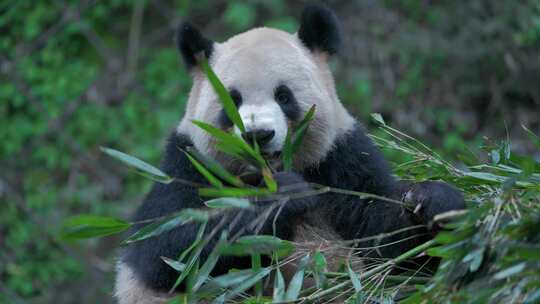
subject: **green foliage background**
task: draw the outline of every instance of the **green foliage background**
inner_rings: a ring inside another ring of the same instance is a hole
[[[119,239],[114,237],[82,243],[65,244],[57,239],[60,221],[71,213],[87,213],[127,218],[149,187],[149,181],[134,175],[99,152],[99,146],[114,147],[155,164],[159,162],[163,140],[180,119],[190,85],[189,77],[181,65],[173,40],[174,27],[183,19],[191,20],[217,41],[254,26],[266,25],[294,32],[304,1],[111,1],[5,1],[0,4],[0,134],[0,302],[13,303],[87,303],[110,302],[114,256]],[[342,20],[345,42],[342,54],[332,62],[341,99],[354,114],[365,120],[371,112],[381,112],[388,124],[421,138],[454,160],[477,149],[483,136],[498,138],[510,137],[513,149],[525,152],[533,150],[520,127],[521,122],[537,133],[540,128],[540,1],[408,1],[327,1]],[[390,158],[399,162],[399,154],[393,153]]]

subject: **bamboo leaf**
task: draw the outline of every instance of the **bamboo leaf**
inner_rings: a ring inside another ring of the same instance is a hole
[[[124,245],[143,240],[152,237],[156,236],[173,229],[180,225],[184,224],[188,220],[183,213],[175,213],[164,218],[153,222],[143,227],[130,236],[121,243]]]
[[[201,121],[193,120],[192,123],[193,123],[214,137],[220,142],[217,145],[218,148],[225,152],[240,156],[246,160],[251,162],[259,167],[265,167],[265,161],[263,157],[258,153],[247,143],[243,139],[237,135],[233,133],[228,133],[222,130],[211,125]]]
[[[272,253],[276,253],[280,257],[284,257],[289,255],[294,250],[294,246],[289,242],[270,235],[252,235],[248,236],[244,236],[239,238],[235,243],[227,245],[222,248],[222,254],[229,256],[245,256],[255,254],[272,255]]]
[[[268,195],[272,193],[269,190],[264,188],[238,188],[224,187],[219,189],[213,188],[199,188],[199,195],[207,197],[238,197],[259,196]]]
[[[273,302],[280,302],[285,300],[285,282],[282,274],[279,268],[277,268],[276,271],[276,276],[274,280],[273,297]]]
[[[255,274],[261,270],[261,258],[260,254],[252,254],[251,256],[252,270],[254,274]],[[255,285],[255,293],[257,297],[261,297],[262,295],[263,290],[263,286],[261,281],[257,281]]]
[[[178,261],[183,261],[189,253],[197,247],[202,240],[203,235],[206,228],[206,226],[207,222],[203,222],[200,226],[197,232],[197,234],[194,242],[187,248],[183,251],[178,259]]]
[[[249,200],[245,199],[238,198],[224,197],[223,197],[215,199],[204,202],[206,203],[204,204],[210,208],[241,208],[243,209],[248,208],[251,206]]]
[[[525,269],[527,263],[523,262],[505,269],[496,273],[493,277],[494,279],[499,280],[504,279],[517,274],[521,272]]]
[[[426,253],[430,256],[436,257],[447,258],[451,256],[451,253],[447,246],[435,246],[437,247],[433,247],[426,250]]]
[[[264,268],[260,271],[256,273],[253,274],[239,285],[231,291],[226,293],[225,296],[225,300],[227,300],[236,297],[236,296],[250,288],[265,277],[271,272],[271,268],[267,267],[269,268]]]
[[[174,291],[190,274],[193,268],[198,265],[199,257],[203,249],[206,244],[206,242],[202,240],[202,237],[208,221],[204,221],[201,225],[196,239],[191,246],[182,253],[178,261],[182,261],[186,255],[190,252],[190,256],[185,264],[186,265],[184,271],[181,272],[179,276],[170,290],[170,292]]]
[[[293,155],[300,147],[308,127],[314,116],[315,110],[315,105],[313,105],[308,111],[294,132],[288,131],[286,136],[284,145],[282,153],[282,157],[283,167],[285,171],[292,171]]]
[[[294,275],[289,284],[285,297],[285,301],[292,301],[297,299],[299,295],[303,285],[304,275],[305,269],[308,264],[311,256],[307,254],[300,260],[297,271]]]
[[[292,146],[291,137],[291,132],[292,131],[288,130],[285,140],[284,146],[282,154],[283,155],[282,159],[283,163],[284,171],[291,171],[292,169],[293,150]]]
[[[301,121],[293,134],[292,139],[292,155],[297,152],[302,142],[309,125],[311,122],[315,114],[316,106],[314,105],[313,104],[304,117],[302,121]]]
[[[218,162],[204,155],[193,148],[188,148],[189,155],[191,155],[204,165],[207,169],[228,183],[237,187],[245,187],[244,183],[240,179],[229,172]]]
[[[540,149],[540,137],[537,135],[531,130],[524,125],[522,123],[522,127],[526,132],[529,137],[538,149]]]
[[[501,176],[486,172],[465,172],[464,174],[465,176],[480,180],[484,182],[499,183],[504,183],[507,178],[508,177]]]
[[[202,121],[196,120],[192,120],[193,125],[194,124],[208,133],[217,139],[221,141],[232,141],[236,140],[232,134],[220,129]]]
[[[175,260],[165,257],[162,256],[161,259],[168,265],[172,268],[179,272],[180,272],[184,271],[186,266],[185,264]]]
[[[224,108],[225,112],[228,117],[239,130],[243,133],[245,132],[245,128],[235,103],[231,97],[227,90],[214,72],[209,65],[207,60],[204,59],[200,61],[202,68],[205,73],[215,92],[218,96]]]
[[[66,240],[71,240],[105,236],[122,232],[131,227],[131,223],[121,220],[109,217],[104,217],[89,215],[77,215],[69,218],[65,220],[62,226],[60,237]]]
[[[253,276],[253,273],[251,269],[245,269],[247,270],[231,271],[226,274],[213,278],[205,284],[199,289],[199,292],[202,293],[210,294],[218,292],[223,289],[229,288],[240,284]]]
[[[184,280],[186,280],[193,270],[193,268],[197,266],[199,259],[200,252],[202,251],[202,247],[200,243],[196,248],[196,252],[195,250],[185,265],[184,271],[181,272],[180,275],[173,286],[170,291],[172,291],[176,289]]]
[[[327,270],[327,262],[325,256],[318,250],[316,250],[313,256],[312,267],[313,272],[313,276],[314,276],[317,288],[323,288],[326,284],[326,277],[325,273]]]
[[[381,114],[379,113],[372,113],[371,115],[372,119],[376,121],[378,123],[383,126],[387,125],[386,124]]]
[[[354,288],[357,293],[362,291],[362,285],[359,277],[357,273],[353,271],[349,264],[347,264],[347,269],[349,277]]]
[[[272,178],[272,174],[267,166],[262,169],[262,175],[269,192],[273,193],[277,192],[277,184],[273,177]]]
[[[519,245],[512,247],[512,253],[513,251],[515,255],[521,259],[530,260],[535,260],[540,261],[540,245]]]
[[[500,155],[499,151],[494,149],[494,150],[491,151],[490,154],[492,161],[492,162],[494,165],[499,164],[500,160]]]
[[[210,254],[207,258],[205,262],[199,270],[198,276],[194,283],[192,287],[192,291],[198,290],[201,286],[208,278],[211,272],[214,268],[217,263],[220,256],[221,247],[225,245],[227,240],[227,230],[223,230],[221,234],[220,238],[218,242]]]
[[[225,294],[223,294],[221,295],[214,300],[215,301],[211,303],[215,304],[224,304],[225,302]]]
[[[188,269],[190,270],[186,278],[186,290],[191,291],[193,290],[194,283],[195,283],[199,275],[200,268],[199,266],[201,262],[200,258],[197,257],[194,262],[194,265]],[[188,291],[188,296],[189,296],[193,293],[189,292]],[[186,266],[185,272],[187,272],[188,270]]]
[[[472,273],[476,272],[482,264],[485,248],[483,247],[476,250],[470,252],[464,257],[462,261],[466,263],[470,261],[469,269]]]
[[[186,294],[178,294],[178,295],[172,298],[165,303],[167,304],[189,304],[188,297],[188,295]]]
[[[195,208],[187,208],[180,211],[180,215],[186,219],[187,220],[185,221],[190,220],[203,223],[203,222],[207,222],[209,218],[209,215],[207,211],[201,209]]]
[[[155,181],[167,184],[173,181],[173,179],[163,172],[155,167],[137,158],[122,152],[109,148],[104,147],[100,147],[100,150],[106,154],[132,167],[136,169],[138,173],[143,175]]]
[[[327,263],[325,256],[318,250],[316,250],[313,256],[313,268],[317,270],[318,271],[326,271]]]
[[[528,295],[526,299],[524,300],[523,304],[530,304],[539,303],[540,301],[540,288],[535,291],[534,291]]]
[[[185,154],[192,164],[197,170],[200,174],[204,176],[210,184],[217,188],[221,188],[223,187],[223,183],[211,173],[200,163],[194,158],[186,152],[185,153]]]

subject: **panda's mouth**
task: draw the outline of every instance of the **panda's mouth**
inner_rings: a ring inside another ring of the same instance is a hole
[[[274,169],[278,169],[282,166],[278,164],[282,162],[282,152],[281,150],[277,151],[268,151],[260,150],[260,154],[270,167]],[[251,169],[255,170],[255,167]]]
[[[242,179],[242,181],[250,185],[255,186],[261,185],[263,181],[262,175],[260,169],[252,165],[248,165],[242,169],[242,173],[238,176]],[[266,153],[261,151],[261,154],[266,161],[272,172],[278,172],[283,170],[283,164],[281,156],[281,151],[274,152],[270,152]]]

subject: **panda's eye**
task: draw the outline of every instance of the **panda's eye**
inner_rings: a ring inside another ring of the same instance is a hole
[[[283,85],[281,85],[275,89],[275,99],[278,103],[282,104],[286,104],[290,102],[292,98],[292,94],[290,90],[287,86]]]
[[[231,89],[229,93],[234,102],[237,107],[241,105],[242,101],[242,97],[241,93],[237,90],[235,89]]]
[[[289,87],[283,84],[281,84],[275,88],[274,97],[276,101],[288,119],[292,121],[296,121],[299,117],[301,110],[297,101],[293,93]]]

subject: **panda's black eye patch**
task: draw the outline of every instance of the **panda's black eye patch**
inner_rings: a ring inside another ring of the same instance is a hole
[[[240,92],[236,89],[231,89],[229,93],[231,97],[238,108],[241,105],[242,101],[242,96]]]
[[[284,85],[281,85],[277,87],[275,91],[275,100],[281,104],[285,104],[289,102],[290,102],[291,98],[295,98],[292,95],[292,93],[288,87]]]
[[[232,122],[227,115],[224,109],[222,109],[219,115],[218,121],[220,125],[224,128],[229,128],[233,126]],[[233,88],[229,90],[229,94],[233,100],[237,108],[242,104],[242,95],[237,89]]]
[[[274,97],[276,101],[279,105],[289,120],[293,120],[293,121],[298,119],[300,115],[300,109],[294,95],[288,86],[282,84],[282,85],[277,86],[274,92]]]

